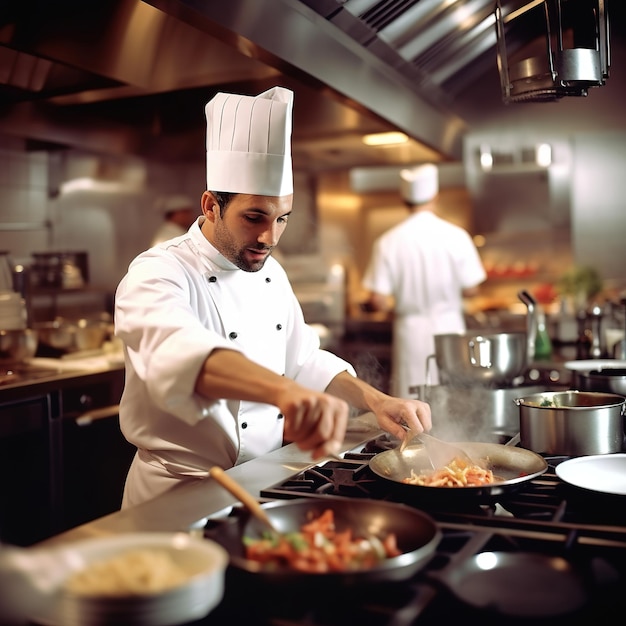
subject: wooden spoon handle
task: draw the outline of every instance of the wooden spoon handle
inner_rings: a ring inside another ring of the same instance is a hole
[[[221,467],[213,466],[209,471],[210,476],[216,480],[219,484],[227,490],[241,502],[245,505],[252,514],[264,523],[275,532],[277,532],[272,522],[264,509],[260,505],[256,498],[241,485],[229,476],[225,472]]]

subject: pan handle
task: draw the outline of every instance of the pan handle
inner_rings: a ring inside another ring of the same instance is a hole
[[[503,445],[508,446],[517,446],[517,445],[520,441],[521,437],[520,436],[520,432],[518,432],[509,440]]]

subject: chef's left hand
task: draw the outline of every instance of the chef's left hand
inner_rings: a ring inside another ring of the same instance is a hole
[[[375,414],[378,424],[382,429],[401,440],[405,437],[406,432],[405,427],[411,429],[415,435],[430,430],[432,426],[430,405],[420,400],[393,397],[375,388],[368,383],[346,372],[340,372],[327,387],[327,391],[347,401],[351,406],[361,409],[370,411]]]
[[[406,435],[406,427],[410,429],[416,434],[429,431],[432,427],[431,409],[429,404],[419,400],[398,398],[385,395],[372,409],[381,428],[402,441]]]

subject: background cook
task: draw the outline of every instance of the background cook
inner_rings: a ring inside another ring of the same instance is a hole
[[[158,198],[155,204],[158,212],[163,215],[163,221],[158,227],[152,239],[151,245],[153,246],[178,236],[185,234],[188,229],[198,216],[199,213],[197,203],[187,196],[181,195],[174,195],[163,198]]]
[[[400,171],[400,193],[411,214],[403,221],[379,237],[374,244],[372,257],[364,275],[363,285],[369,292],[365,307],[371,311],[394,311],[392,359],[391,392],[397,395],[408,395],[410,387],[440,382],[435,367],[429,381],[426,375],[426,357],[435,353],[434,334],[462,333],[466,328],[463,312],[463,298],[478,295],[478,287],[486,278],[486,273],[477,250],[469,233],[457,225],[447,221],[436,214],[436,200],[439,191],[438,170],[434,163]]]
[[[138,448],[126,481],[123,506],[135,505],[184,481],[206,477],[211,466],[231,467],[273,450],[291,440],[317,458],[337,451],[345,435],[350,406],[373,411],[381,428],[402,439],[402,422],[420,432],[431,427],[430,406],[415,400],[390,397],[357,378],[351,365],[319,347],[319,337],[306,323],[285,271],[271,254],[285,229],[293,205],[293,178],[290,148],[293,92],[278,86],[256,97],[219,93],[207,105],[207,190],[201,198],[202,214],[187,233],[151,248],[133,260],[116,293],[115,330],[124,345],[126,373],[125,387],[120,405],[120,422],[125,437]]]

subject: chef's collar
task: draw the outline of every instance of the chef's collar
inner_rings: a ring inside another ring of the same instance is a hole
[[[206,217],[201,215],[190,230],[192,241],[203,257],[207,258],[210,262],[219,268],[227,271],[238,270],[240,269],[220,253],[205,236],[201,230],[202,225]]]

